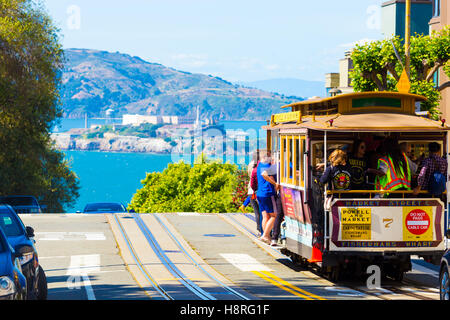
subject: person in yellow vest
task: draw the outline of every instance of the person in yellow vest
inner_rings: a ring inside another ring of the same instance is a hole
[[[411,182],[412,172],[411,168],[415,168],[411,161],[404,152],[402,152],[397,140],[392,138],[389,138],[384,141],[385,152],[385,156],[379,158],[377,170],[378,171],[375,183],[376,190],[388,190],[392,191],[397,190],[411,190]],[[387,192],[383,197],[392,197]]]

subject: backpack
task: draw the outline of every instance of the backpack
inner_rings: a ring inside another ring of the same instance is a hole
[[[439,168],[435,171],[435,172],[431,174],[429,183],[428,188],[428,190],[432,196],[441,196],[442,194],[446,189],[446,176],[440,172]],[[433,162],[435,162],[434,158],[433,160],[432,158]],[[438,166],[435,165],[435,167],[439,167]]]

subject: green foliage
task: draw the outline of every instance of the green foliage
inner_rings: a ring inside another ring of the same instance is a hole
[[[167,168],[161,173],[148,173],[146,177],[142,182],[143,186],[132,198],[129,208],[141,213],[150,212],[187,212],[218,213],[235,212],[237,207],[242,203],[237,204],[234,200],[234,195],[239,184],[238,178],[241,172],[236,165],[228,164],[224,164],[217,161],[208,161],[204,155],[201,155],[192,166],[183,162],[175,164],[169,164]]]
[[[354,89],[358,92],[367,91],[397,91],[396,86],[399,79],[405,63],[405,52],[403,42],[398,36],[390,40],[383,40],[375,41],[362,45],[357,45],[352,53],[351,57],[353,61],[354,67],[350,75]],[[435,83],[433,83],[433,75],[442,67],[446,74],[450,76],[450,68],[449,64],[450,54],[450,27],[448,26],[438,32],[434,31],[431,35],[426,36],[417,34],[411,38],[410,54],[411,68],[410,76],[411,88],[410,92],[423,95],[428,98],[428,102],[422,103],[422,110],[428,110],[434,119],[438,118],[440,113],[439,108],[439,103],[441,96]],[[402,61],[398,62],[392,43],[393,42]]]
[[[62,48],[59,42],[58,31],[47,14],[34,0],[0,0],[0,143],[1,147],[0,154],[0,195],[12,194],[33,195],[48,205],[48,212],[61,211],[63,204],[72,204],[78,195],[78,179],[70,171],[62,155],[53,148],[50,141],[50,132],[56,118],[62,115],[59,105],[59,90],[64,57]]]
[[[439,120],[439,116],[440,112],[439,107],[439,101],[441,100],[441,96],[440,92],[436,88],[434,82],[429,82],[425,80],[417,81],[411,83],[411,87],[410,92],[416,94],[424,96],[428,98],[428,100],[422,103],[422,109],[426,110],[430,112],[431,116],[434,120]]]
[[[238,208],[243,204],[248,195],[248,191],[249,177],[246,169],[240,168],[237,173],[237,185],[234,193],[233,194],[232,201],[235,207]]]
[[[445,65],[444,64],[444,69],[443,69],[445,73],[449,78],[450,76],[450,61],[447,61]]]

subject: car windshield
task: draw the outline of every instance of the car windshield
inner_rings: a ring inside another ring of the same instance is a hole
[[[126,211],[123,205],[114,203],[96,203],[92,204],[89,204],[85,206],[84,212],[126,212]]]
[[[23,229],[18,219],[15,214],[6,208],[0,208],[0,227],[4,232],[7,237],[24,235],[24,233]]]
[[[37,205],[36,200],[32,197],[2,197],[4,198],[0,198],[0,203],[3,204],[7,204],[13,206],[35,206]]]

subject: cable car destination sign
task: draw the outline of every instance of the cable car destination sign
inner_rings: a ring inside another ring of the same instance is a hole
[[[295,111],[293,112],[289,112],[271,115],[271,125],[274,125],[279,123],[294,122],[300,123],[301,121],[302,113],[299,111]]]

